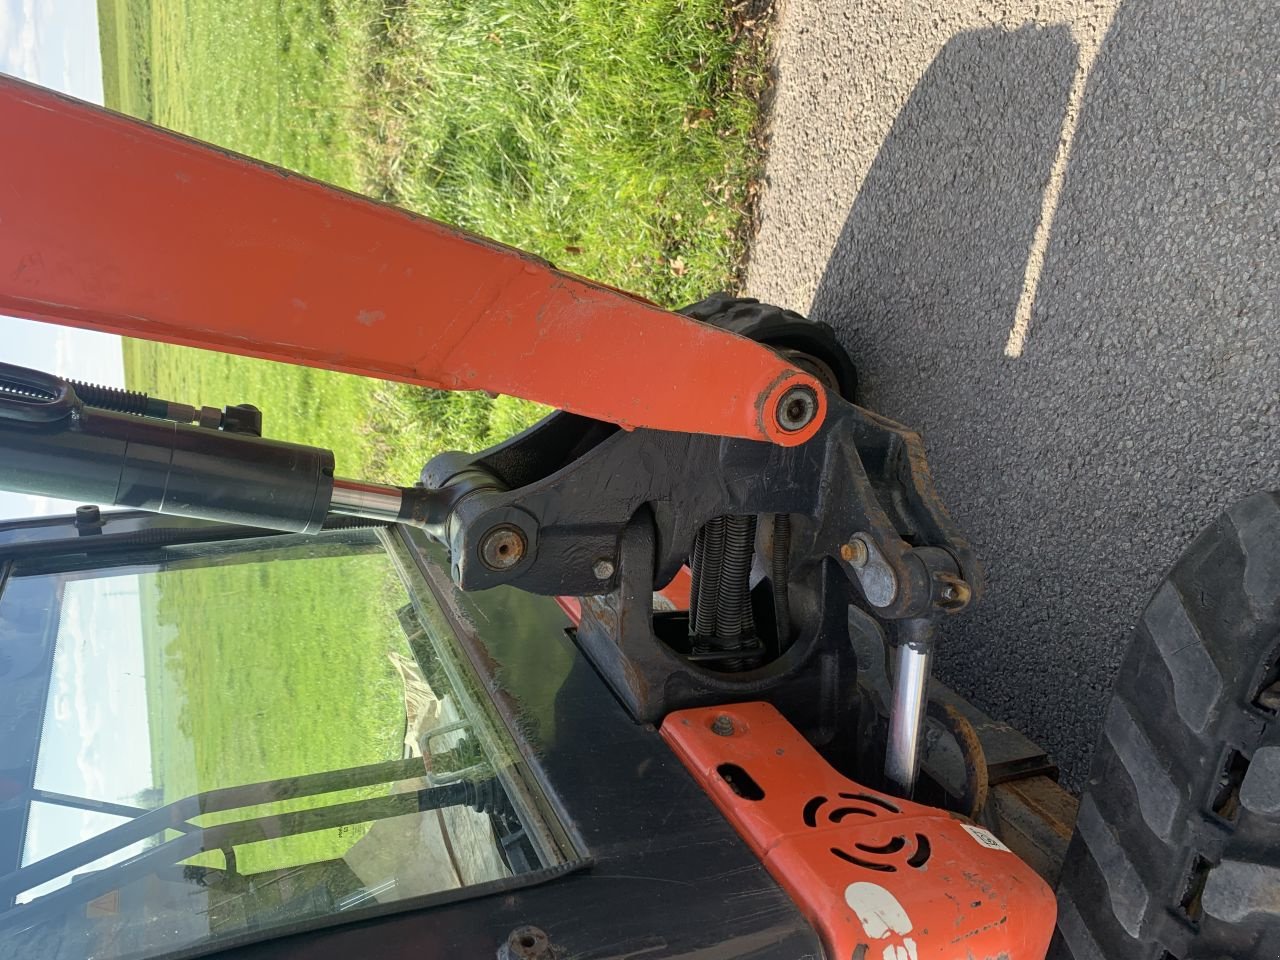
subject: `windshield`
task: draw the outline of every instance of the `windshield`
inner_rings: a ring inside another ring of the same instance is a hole
[[[478,713],[461,666],[424,605],[426,591],[406,589],[406,568],[372,532],[337,550],[319,543],[146,566],[26,575],[15,567],[0,597],[0,679],[7,708],[0,711],[3,769],[0,800],[0,886],[0,954],[33,958],[150,956],[263,934],[276,927],[500,880],[549,865],[554,859],[531,826],[526,786],[514,787],[517,753],[505,734]]]

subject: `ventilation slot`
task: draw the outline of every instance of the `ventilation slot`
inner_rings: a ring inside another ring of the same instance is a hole
[[[919,870],[927,863],[931,856],[931,844],[927,836],[917,833],[916,836],[916,850],[907,860],[908,865]]]
[[[806,803],[803,810],[803,821],[808,828],[816,828],[817,822],[817,814],[823,805],[827,802],[827,798],[823,796],[815,796]]]
[[[897,806],[880,797],[865,793],[852,794],[848,793],[840,793],[839,796],[844,799],[862,801],[879,807],[889,812],[897,814],[901,811]]]
[[[829,851],[835,856],[844,861],[853,865],[879,872],[896,872],[897,868],[891,864],[879,863],[863,859],[834,847]]]
[[[867,853],[884,855],[896,853],[904,848],[906,844],[906,838],[902,836],[896,836],[886,843],[882,845],[874,845],[859,843],[855,843],[856,849]]]
[[[874,817],[877,815],[876,811],[863,808],[851,807],[841,807],[831,812],[830,821],[837,824],[841,822],[849,816],[859,816]]]
[[[725,763],[717,766],[717,773],[729,786],[736,796],[746,800],[756,802],[764,799],[765,794],[763,790],[743,768],[735,764]]]

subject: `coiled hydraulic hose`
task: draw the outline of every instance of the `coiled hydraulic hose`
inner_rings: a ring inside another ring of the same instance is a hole
[[[723,563],[725,526],[726,517],[717,517],[708,522],[697,535],[694,550],[690,619],[693,636],[704,640],[716,636],[716,611],[718,604],[720,576]]]
[[[152,407],[151,398],[146,393],[90,383],[73,379],[68,381],[73,387],[78,398],[86,405],[122,413],[163,417],[163,413]]]
[[[691,560],[693,583],[691,591],[690,624],[693,651],[697,654],[726,653],[751,647],[755,638],[754,620],[751,605],[749,582],[756,530],[756,516],[719,516],[707,523],[696,537]],[[752,664],[748,657],[730,657],[718,661],[719,668],[731,672],[745,670]]]

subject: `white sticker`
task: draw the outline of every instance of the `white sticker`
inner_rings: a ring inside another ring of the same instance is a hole
[[[872,939],[889,941],[883,945],[882,960],[918,960],[917,946],[913,938],[906,935],[912,932],[912,923],[905,909],[893,894],[883,887],[870,882],[855,882],[845,889],[845,902],[856,913],[866,935]]]
[[[992,833],[982,828],[965,824],[961,824],[964,830],[968,832],[979,844],[990,849],[1006,852],[1013,852],[1004,844]]]

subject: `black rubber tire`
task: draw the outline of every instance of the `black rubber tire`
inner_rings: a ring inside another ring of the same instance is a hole
[[[769,346],[780,352],[790,351],[817,359],[829,370],[835,382],[824,384],[835,388],[843,398],[853,402],[856,395],[857,375],[853,361],[837,339],[833,329],[825,323],[810,320],[796,312],[763,303],[753,298],[733,297],[724,293],[718,293],[676,312]],[[828,379],[824,372],[810,368],[822,380]]]
[[[1161,583],[1137,627],[1117,679],[1059,885],[1059,929],[1049,956],[1055,960],[1276,960],[1280,955],[1280,721],[1274,711],[1280,691],[1280,493],[1259,493],[1237,503],[1197,538]]]

